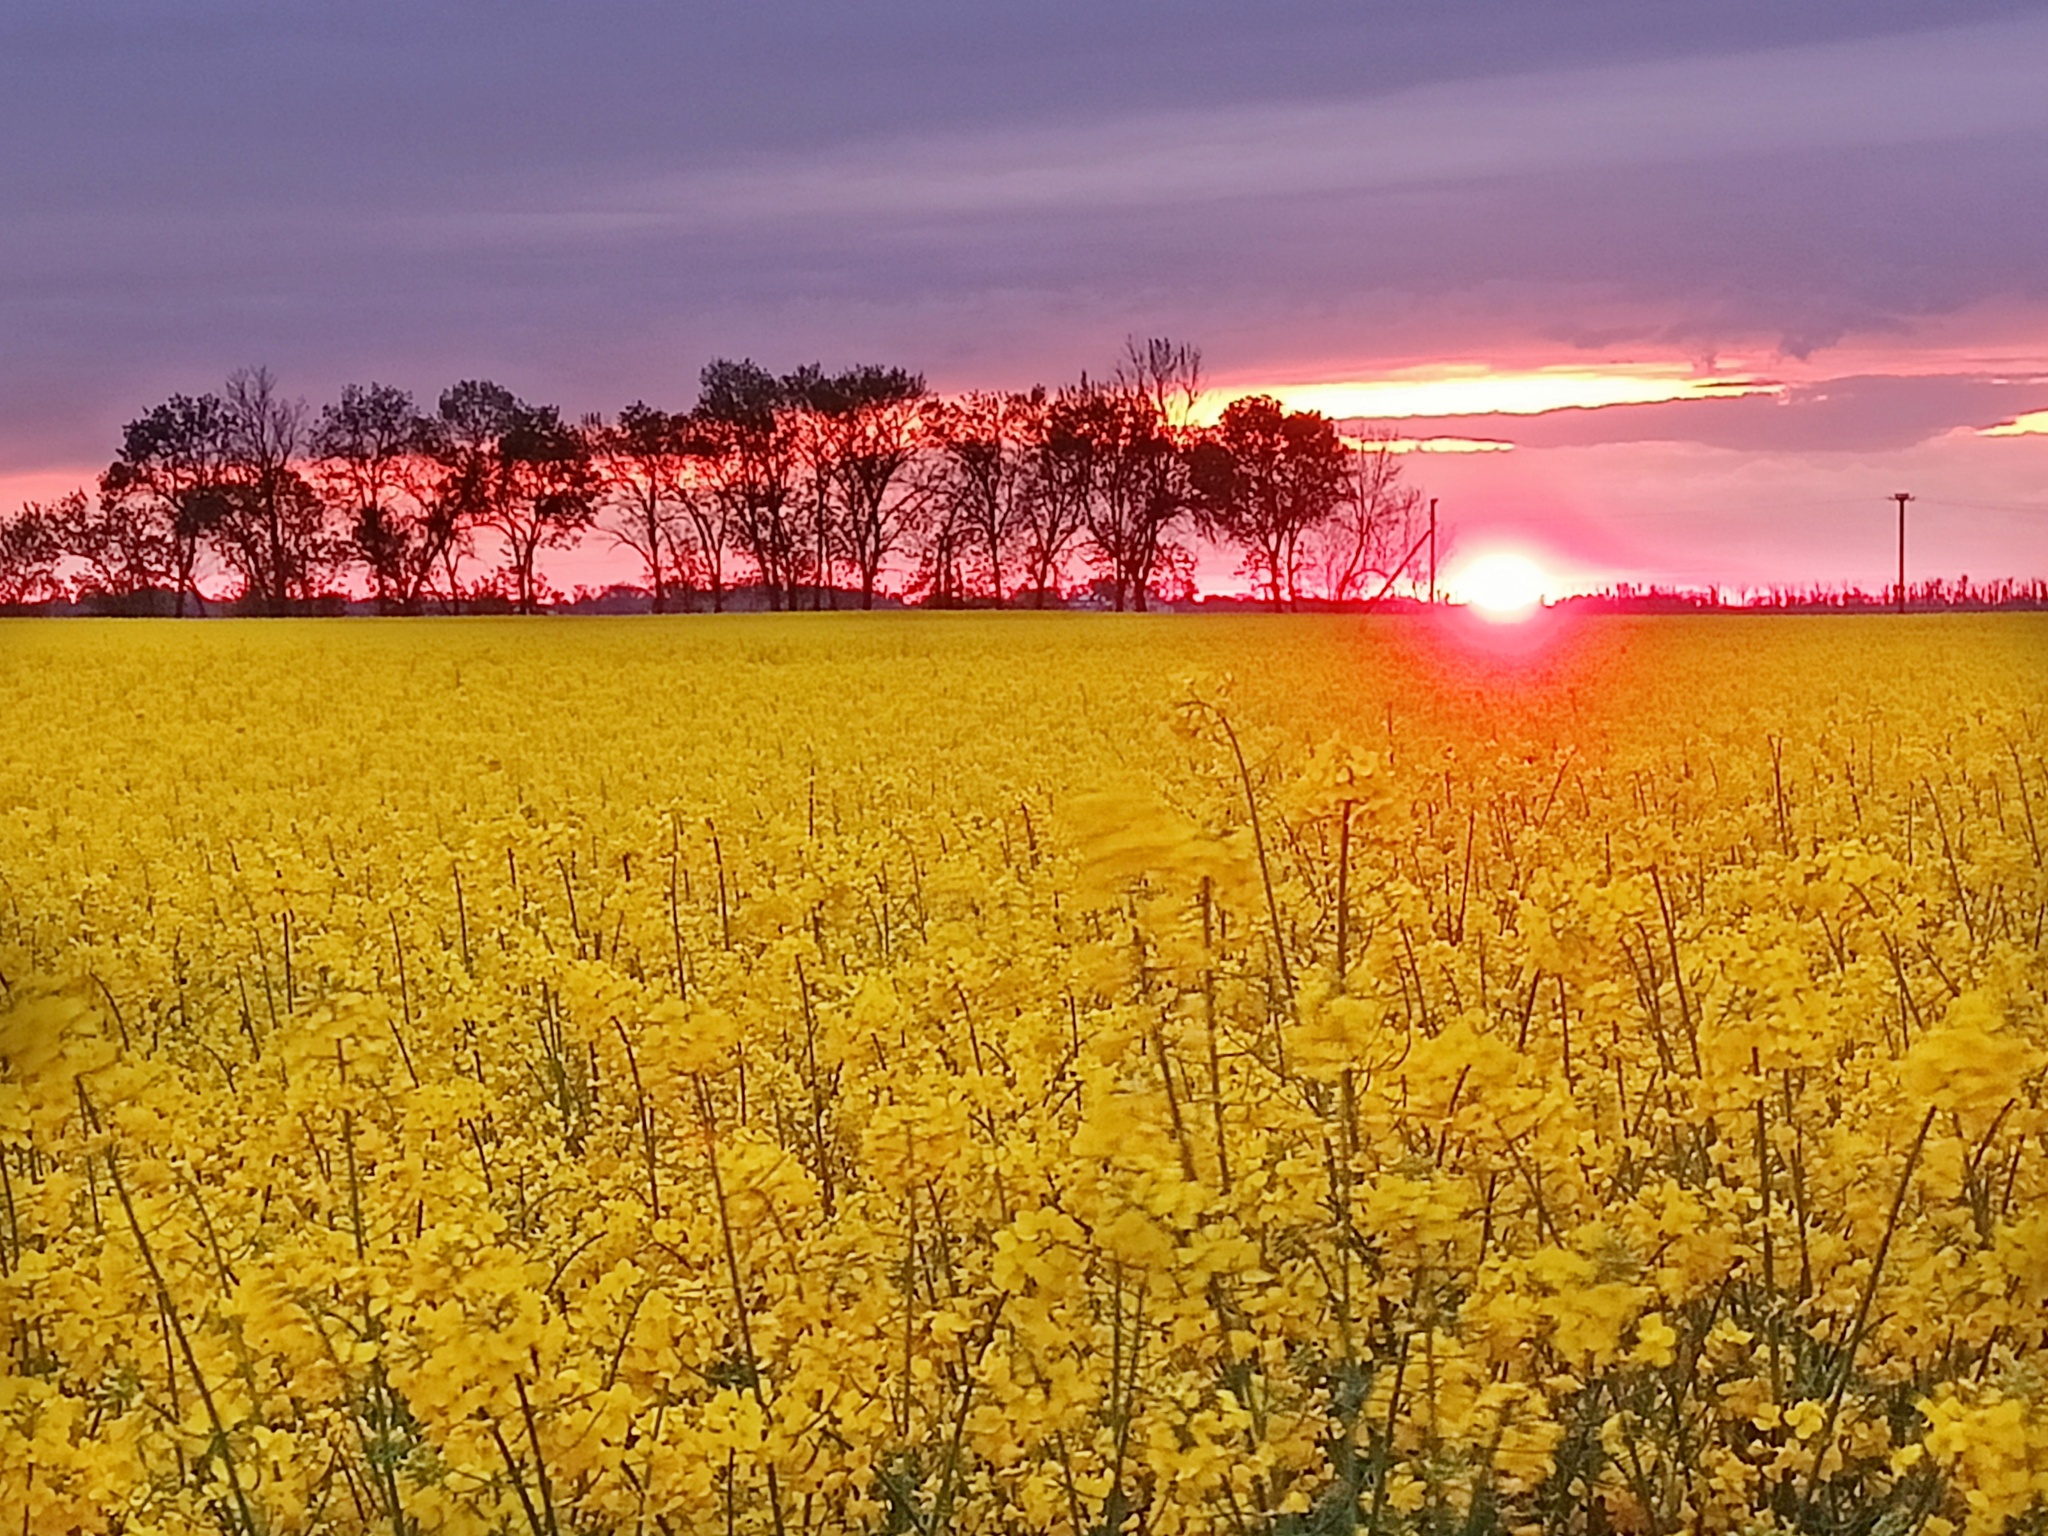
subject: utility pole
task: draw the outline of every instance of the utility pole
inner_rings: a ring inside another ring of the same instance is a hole
[[[1437,601],[1437,498],[1431,497],[1429,501],[1429,603],[1433,606]]]
[[[1897,572],[1896,605],[1898,613],[1905,614],[1907,607],[1907,595],[1905,557],[1906,543],[1906,504],[1914,498],[1909,492],[1892,492],[1892,498],[1897,504]]]

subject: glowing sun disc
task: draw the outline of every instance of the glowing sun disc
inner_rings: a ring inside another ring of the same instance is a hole
[[[1509,552],[1494,552],[1476,558],[1456,577],[1455,590],[1471,607],[1487,618],[1504,621],[1525,618],[1540,605],[1546,594],[1548,575],[1537,563],[1525,555]]]

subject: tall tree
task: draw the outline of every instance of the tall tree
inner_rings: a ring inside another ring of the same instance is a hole
[[[915,529],[926,487],[910,470],[923,443],[932,402],[922,377],[900,368],[864,364],[832,375],[811,364],[781,380],[782,405],[797,449],[797,519],[815,583],[814,606],[824,606],[837,570],[844,569],[859,583],[861,607],[871,609],[882,569]]]
[[[576,425],[565,421],[554,406],[525,406],[504,439],[508,492],[492,525],[506,538],[506,568],[513,578],[520,613],[533,613],[538,607],[537,555],[541,549],[569,547],[595,520],[599,490],[587,434]]]
[[[977,579],[971,552],[977,543],[963,503],[948,494],[932,497],[921,519],[914,546],[917,562],[905,592],[920,597],[929,607],[958,608],[967,606],[972,598],[986,595],[986,584]]]
[[[813,612],[837,605],[837,579],[842,555],[835,476],[838,435],[832,412],[838,401],[832,383],[819,363],[803,365],[781,377],[777,415],[792,447],[794,459],[793,495],[789,514],[793,533],[792,608],[798,605],[797,587],[808,584]]]
[[[1300,596],[1303,539],[1330,519],[1350,489],[1349,456],[1328,417],[1312,411],[1288,411],[1273,397],[1260,395],[1236,399],[1226,408],[1215,428],[1195,442],[1190,457],[1191,480],[1205,530],[1244,551],[1244,570],[1259,579],[1275,607],[1292,606]]]
[[[615,423],[594,423],[591,432],[595,467],[611,517],[606,526],[615,544],[632,550],[642,562],[649,585],[653,613],[668,612],[671,579],[680,582],[690,561],[692,537],[686,474],[691,459],[688,423],[682,416],[637,402],[621,410]]]
[[[678,416],[685,458],[681,473],[682,508],[687,524],[687,536],[680,546],[688,553],[688,573],[702,580],[714,613],[725,612],[728,586],[728,563],[735,540],[735,527],[729,499],[718,492],[714,476],[706,473],[705,444],[690,416]]]
[[[587,435],[554,407],[529,405],[493,382],[464,380],[443,393],[439,403],[450,495],[475,523],[495,531],[501,539],[501,573],[509,583],[519,613],[533,613],[539,608],[538,555],[543,549],[567,546],[595,520],[598,486]]]
[[[466,593],[461,578],[461,562],[473,552],[474,530],[488,522],[507,493],[507,477],[503,462],[502,440],[521,403],[511,391],[490,381],[464,380],[444,390],[437,399],[432,443],[436,477],[435,502],[444,507],[451,532],[440,556],[440,578],[448,607],[459,613]]]
[[[289,613],[315,596],[346,559],[346,544],[331,525],[326,504],[300,470],[300,453],[305,443],[307,413],[303,402],[283,397],[267,368],[239,370],[229,378],[223,398],[221,507],[207,530],[214,548],[243,579],[245,599],[265,614]]]
[[[1085,521],[1087,552],[1091,562],[1111,584],[1114,607],[1145,610],[1152,584],[1170,550],[1170,533],[1192,504],[1184,450],[1150,399],[1139,391],[1111,386],[1094,388],[1076,410],[1074,423],[1087,437],[1093,474]]]
[[[441,557],[440,541],[453,536],[452,520],[441,513],[435,470],[436,426],[419,411],[409,391],[374,383],[345,386],[338,402],[323,406],[308,439],[315,477],[343,522],[347,541],[370,574],[374,598],[381,613],[415,611]]]
[[[1109,584],[1115,608],[1145,610],[1155,580],[1165,568],[1186,565],[1186,554],[1172,541],[1173,530],[1192,511],[1194,496],[1188,476],[1193,414],[1201,392],[1200,353],[1194,347],[1162,338],[1131,340],[1108,383],[1092,385],[1083,377],[1072,419],[1089,440],[1093,476],[1085,523],[1086,554]]]
[[[750,360],[717,359],[700,374],[700,397],[688,420],[695,492],[706,499],[704,514],[731,535],[752,565],[773,609],[793,607],[808,562],[804,532],[798,522],[799,462],[797,435],[783,382]]]
[[[1128,589],[1135,609],[1145,611],[1156,580],[1170,569],[1182,594],[1191,589],[1192,553],[1172,537],[1174,528],[1192,512],[1195,500],[1189,477],[1189,451],[1197,436],[1193,418],[1203,392],[1201,353],[1195,346],[1165,338],[1130,338],[1110,382],[1134,426],[1121,439],[1129,455],[1127,491],[1132,519],[1126,534],[1124,567],[1117,577],[1119,590]]]
[[[1017,506],[1017,535],[1024,592],[1029,594],[1032,607],[1042,609],[1053,595],[1073,548],[1086,527],[1096,474],[1094,436],[1089,428],[1095,389],[1086,382],[1062,389],[1028,422],[1021,493]]]
[[[1006,595],[1005,571],[1015,551],[1031,490],[1031,453],[1042,432],[1047,410],[1046,391],[1041,387],[1027,393],[974,392],[933,412],[932,433],[944,474],[941,492],[948,546],[960,546],[962,556],[970,550],[985,594],[1000,606]]]
[[[859,582],[862,608],[871,610],[883,568],[914,529],[923,504],[925,487],[910,471],[923,442],[930,397],[922,376],[894,366],[862,365],[821,380],[809,403],[823,422],[836,515],[837,546],[844,553]]]
[[[98,516],[84,507],[65,521],[67,549],[86,565],[88,582],[103,593],[126,594],[166,585],[173,590],[176,615],[183,616],[188,595],[201,614],[205,604],[195,581],[201,543],[226,512],[230,428],[226,403],[217,395],[175,395],[124,426],[119,453],[100,478]]]

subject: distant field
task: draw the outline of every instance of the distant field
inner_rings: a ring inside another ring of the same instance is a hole
[[[905,614],[553,620],[0,623],[0,1534],[1083,1532],[1994,1532],[2040,1521],[2048,1490],[2048,616],[1600,619],[1548,630],[1463,630],[1414,620]]]

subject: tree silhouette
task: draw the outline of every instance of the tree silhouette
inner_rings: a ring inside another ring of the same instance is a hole
[[[1128,589],[1137,611],[1145,611],[1155,578],[1170,566],[1183,593],[1191,589],[1192,555],[1171,538],[1171,530],[1193,510],[1194,498],[1188,475],[1188,450],[1196,437],[1193,419],[1202,391],[1201,353],[1194,346],[1164,338],[1132,338],[1112,375],[1112,386],[1134,421],[1149,418],[1150,429],[1135,428],[1121,439],[1130,455],[1128,493],[1133,517],[1127,532],[1123,569],[1118,573],[1119,590]]]
[[[1086,554],[1108,583],[1114,608],[1143,610],[1171,528],[1189,507],[1184,455],[1146,395],[1122,388],[1095,386],[1075,400],[1069,420],[1086,442],[1092,472],[1084,519]]]
[[[1423,499],[1419,491],[1404,483],[1402,456],[1393,451],[1394,433],[1383,427],[1352,443],[1345,492],[1328,520],[1311,536],[1311,558],[1319,569],[1320,586],[1335,601],[1371,601],[1385,590],[1414,552]]]
[[[324,502],[300,468],[307,412],[302,401],[284,399],[267,368],[240,370],[230,376],[222,402],[218,511],[207,522],[206,535],[223,560],[243,578],[245,599],[260,612],[275,615],[290,612],[312,598],[346,558],[345,544],[332,531]]]
[[[681,580],[690,559],[692,537],[685,480],[691,456],[687,418],[636,402],[622,410],[614,424],[594,423],[590,430],[595,469],[613,515],[606,528],[617,545],[631,549],[640,558],[648,580],[652,612],[666,613],[671,579]]]
[[[378,611],[385,613],[415,611],[442,554],[441,542],[453,536],[452,520],[440,514],[435,488],[436,425],[420,413],[410,393],[390,385],[345,386],[338,402],[323,407],[308,439],[315,475],[330,504],[340,514],[352,552],[369,573]]]
[[[536,557],[541,548],[568,547],[595,519],[598,489],[588,439],[575,425],[564,422],[555,406],[523,407],[503,442],[509,491],[492,524],[504,537],[507,545],[506,566],[515,579],[519,612],[537,611]]]
[[[1047,409],[1046,392],[1042,387],[1028,393],[977,392],[931,412],[931,437],[941,465],[944,546],[958,560],[970,560],[978,568],[982,590],[996,604],[1004,602],[1006,569],[1025,524],[1026,507],[1032,492],[1032,451],[1043,431]],[[937,546],[939,528],[926,535]]]
[[[58,535],[64,512],[30,501],[10,517],[0,518],[0,607],[19,607],[59,595],[57,568],[64,552]],[[58,509],[75,502],[78,512],[84,512],[85,492],[75,491],[60,499]]]
[[[227,406],[218,395],[172,396],[123,428],[120,451],[100,479],[100,516],[83,507],[65,523],[66,550],[86,564],[89,583],[99,591],[119,595],[161,586],[172,587],[176,615],[183,616],[188,594],[203,614],[205,610],[194,576],[202,541],[225,512],[229,425]]]
[[[563,420],[557,407],[529,405],[493,382],[469,380],[450,387],[439,400],[452,501],[476,523],[501,535],[501,568],[520,614],[538,609],[537,557],[542,548],[566,547],[594,521],[598,488],[589,440],[579,428]]]
[[[217,393],[173,396],[127,424],[95,497],[73,496],[7,520],[0,591],[107,594],[126,608],[205,612],[201,582],[231,571],[246,612],[298,612],[342,578],[366,585],[379,613],[413,613],[434,600],[459,613],[480,530],[489,529],[498,571],[482,588],[531,613],[543,605],[542,557],[601,527],[616,547],[635,552],[653,611],[669,611],[700,582],[722,612],[734,570],[753,572],[770,608],[823,607],[854,589],[863,608],[900,572],[907,595],[935,604],[1054,602],[1080,562],[1092,568],[1090,590],[1121,610],[1192,590],[1198,536],[1237,544],[1266,597],[1286,606],[1317,587],[1349,601],[1386,586],[1410,548],[1419,495],[1400,481],[1401,461],[1384,450],[1345,455],[1328,421],[1261,399],[1236,401],[1212,431],[1194,425],[1204,396],[1199,350],[1167,338],[1131,338],[1107,379],[938,399],[910,369],[868,363],[833,373],[814,363],[777,376],[749,359],[710,361],[688,412],[635,401],[610,422],[529,403],[488,379],[456,382],[425,412],[407,391],[387,384],[349,385],[315,413],[282,395],[267,369],[241,370]]]
[[[1034,608],[1042,609],[1057,592],[1058,580],[1085,526],[1095,480],[1095,445],[1087,424],[1093,395],[1086,385],[1062,389],[1029,423],[1025,449],[1023,493],[1016,510],[1024,589]]]
[[[1085,553],[1108,584],[1114,607],[1145,610],[1154,581],[1166,564],[1181,564],[1170,534],[1194,507],[1187,456],[1195,435],[1191,419],[1201,391],[1200,353],[1190,346],[1159,337],[1141,342],[1133,338],[1108,382],[1091,384],[1085,377],[1073,394],[1068,421],[1087,441],[1092,474],[1084,521]]]
[[[973,567],[979,564],[969,552],[977,543],[968,519],[966,503],[950,493],[951,486],[939,485],[940,493],[929,499],[919,522],[914,547],[917,563],[904,592],[907,598],[913,596],[926,605],[941,608],[965,608],[974,597],[986,597],[987,584]]]
[[[926,487],[908,473],[922,444],[930,399],[923,377],[900,368],[864,365],[813,381],[805,397],[821,441],[837,548],[844,553],[859,582],[862,609],[871,609],[883,567],[915,527]]]
[[[700,376],[700,398],[689,417],[689,441],[694,462],[693,483],[708,501],[705,515],[736,537],[776,610],[793,607],[806,559],[803,536],[796,524],[798,444],[783,383],[753,362],[719,359],[706,366]]]
[[[780,377],[777,415],[794,453],[793,493],[790,511],[792,540],[791,607],[800,605],[799,588],[808,585],[813,612],[837,605],[837,576],[842,557],[834,470],[838,438],[828,413],[835,402],[827,376],[819,363],[803,365]]]
[[[1288,411],[1271,396],[1251,396],[1232,401],[1213,430],[1196,441],[1190,456],[1191,481],[1205,530],[1245,551],[1245,569],[1261,581],[1272,604],[1290,608],[1299,599],[1303,538],[1330,518],[1346,495],[1350,480],[1348,456],[1331,421],[1318,412]]]

